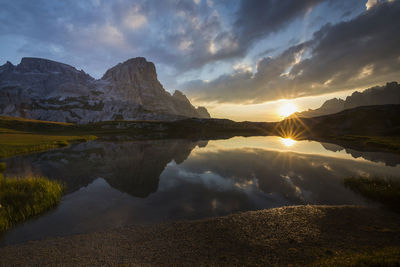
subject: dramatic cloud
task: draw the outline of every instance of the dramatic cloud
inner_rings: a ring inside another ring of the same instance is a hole
[[[241,3],[237,19],[234,25],[236,35],[240,42],[241,46],[247,48],[252,45],[255,41],[264,37],[269,34],[280,31],[284,27],[291,23],[295,19],[302,16],[311,11],[311,8],[325,0],[303,0],[299,1],[285,0],[258,0],[252,1],[242,0]]]
[[[183,69],[197,68],[203,65],[220,60],[243,57],[255,42],[273,33],[281,31],[296,19],[305,15],[310,9],[325,0],[304,0],[300,1],[282,0],[261,0],[251,1],[241,0],[238,9],[235,13],[236,19],[230,27],[223,28],[219,13],[214,10],[208,18],[209,22],[206,21],[181,33],[186,39],[195,40],[197,45],[183,58],[178,54],[175,59],[178,68]],[[209,7],[213,6],[208,0],[207,2]],[[171,36],[175,39],[179,36]],[[166,54],[167,50],[162,52]]]
[[[361,87],[365,87],[393,80],[397,80],[400,74],[400,36],[398,32],[400,24],[400,1],[389,1],[375,6],[359,16],[349,21],[339,23],[335,25],[327,24],[314,34],[311,40],[291,47],[276,57],[267,57],[260,60],[257,64],[257,69],[254,74],[248,71],[238,71],[229,75],[224,75],[210,82],[194,81],[187,83],[181,87],[186,89],[189,94],[198,101],[209,102],[213,101],[231,103],[257,103],[284,98],[293,98],[303,96],[324,94],[330,92]]]
[[[294,21],[304,15],[324,0],[303,0],[299,1],[283,0],[242,1],[180,0],[150,1],[141,0],[131,1],[127,0],[115,1],[94,0],[88,1],[55,1],[41,0],[35,1],[16,0],[3,2],[0,14],[0,35],[3,40],[13,40],[14,44],[1,44],[3,58],[12,52],[14,57],[20,56],[35,56],[48,58],[87,68],[86,70],[99,76],[106,68],[118,62],[134,56],[144,56],[156,62],[174,69],[179,73],[201,68],[210,63],[244,57],[256,41],[283,30]]]
[[[104,70],[112,65],[131,57],[138,56],[144,56],[160,64],[165,64],[179,72],[201,67],[209,62],[228,57],[234,51],[239,48],[230,30],[230,25],[222,26],[223,22],[218,10],[212,1],[194,1],[190,0],[182,1],[169,0],[161,1],[128,0],[114,1],[95,0],[91,1],[53,1],[39,0],[34,2],[21,0],[3,2],[0,14],[0,35],[3,40],[11,40],[15,43],[23,43],[16,49],[8,48],[15,54],[23,56],[38,56],[66,62],[73,65],[82,66],[92,73],[100,74],[99,66]],[[4,51],[2,57],[11,54]],[[60,48],[55,50],[50,47]]]

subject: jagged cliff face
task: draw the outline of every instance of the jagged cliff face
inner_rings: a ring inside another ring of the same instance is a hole
[[[320,108],[312,110],[296,113],[296,116],[308,118],[309,117],[314,117],[332,114],[345,110],[361,106],[383,105],[392,104],[400,104],[400,85],[396,82],[391,82],[383,86],[379,87],[379,86],[370,88],[362,92],[355,92],[344,100],[335,98],[326,101]]]
[[[158,80],[154,63],[147,62],[145,58],[133,58],[117,65],[107,71],[101,79],[97,80],[91,77],[83,71],[79,71],[72,66],[44,59],[32,58],[23,58],[20,64],[16,66],[8,62],[0,68],[0,114],[5,115],[45,120],[85,123],[89,122],[120,119],[129,120],[143,119],[148,120],[168,120],[188,117],[209,118],[210,116],[205,108],[201,107],[196,109],[184,95],[178,91],[172,96],[166,91]]]

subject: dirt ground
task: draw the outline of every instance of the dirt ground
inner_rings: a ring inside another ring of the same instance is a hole
[[[386,247],[400,247],[400,215],[378,209],[349,206],[295,206],[241,213],[228,216],[201,220],[141,226],[135,226],[113,229],[101,232],[61,237],[0,247],[0,266],[75,266],[79,265],[88,266],[175,265],[224,265],[281,266],[310,264],[324,258],[351,252],[367,252]]]

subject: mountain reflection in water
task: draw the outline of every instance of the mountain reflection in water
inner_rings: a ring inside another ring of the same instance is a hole
[[[200,141],[180,140],[158,140],[114,142],[96,141],[74,145],[69,148],[55,150],[37,154],[8,159],[6,176],[17,176],[32,173],[63,181],[67,186],[67,193],[57,208],[39,217],[17,226],[6,234],[2,242],[4,244],[61,235],[94,231],[126,225],[201,218],[223,215],[241,211],[269,208],[289,205],[312,204],[369,204],[358,195],[343,186],[342,179],[352,175],[372,175],[395,176],[399,174],[399,155],[384,153],[360,152],[344,149],[335,145],[310,141],[292,142],[289,147],[278,137],[237,137],[227,140]]]

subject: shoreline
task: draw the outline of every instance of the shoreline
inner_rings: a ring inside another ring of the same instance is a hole
[[[356,206],[310,206],[294,206],[239,213],[226,216],[192,221],[177,222],[140,226],[131,226],[90,233],[59,237],[4,246],[0,248],[0,266],[21,265],[130,265],[135,264],[154,265],[265,265],[312,264],[326,258],[336,257],[350,253],[369,253],[376,250],[388,247],[400,248],[400,215],[386,210]]]

